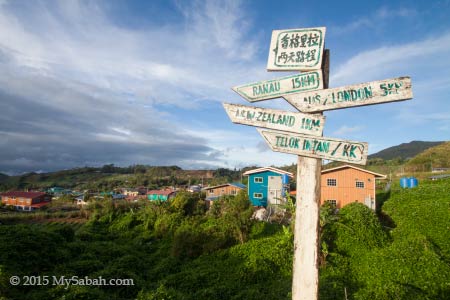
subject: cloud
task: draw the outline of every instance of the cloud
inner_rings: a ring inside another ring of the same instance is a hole
[[[248,60],[254,57],[259,48],[255,40],[249,39],[245,33],[249,30],[249,22],[242,15],[243,8],[240,1],[214,1],[192,1],[188,2],[180,1],[176,2],[180,10],[186,18],[188,25],[190,36],[196,40],[196,47],[207,49],[220,49],[224,51],[225,56],[234,59],[240,59]]]
[[[391,46],[385,46],[372,50],[365,51],[358,54],[339,66],[336,71],[331,75],[330,82],[334,85],[339,85],[346,84],[350,82],[361,82],[361,80],[373,80],[380,79],[396,70],[418,68],[432,68],[430,67],[441,68],[450,65],[449,61],[441,57],[450,53],[450,31],[440,36],[435,37],[431,37],[427,39],[403,45]],[[399,77],[407,74],[398,74]]]
[[[348,34],[354,31],[360,30],[368,28],[372,30],[375,29],[384,23],[389,19],[396,19],[397,22],[399,18],[411,18],[417,15],[417,11],[416,10],[404,7],[399,8],[395,8],[383,6],[368,16],[366,15],[355,20],[347,24],[343,25],[336,25],[330,28],[333,33],[339,35]]]
[[[450,124],[450,113],[445,111],[441,112],[427,113],[423,111],[418,111],[414,109],[406,109],[396,114],[396,119],[400,120],[400,122],[407,122],[418,125],[428,123],[433,124],[434,127],[438,127],[445,128],[448,126],[444,126]]]
[[[365,127],[356,125],[357,126],[348,126],[344,125],[340,127],[340,128],[333,132],[333,135],[340,136],[344,136],[350,134],[351,134],[362,131]]]
[[[52,170],[87,165],[101,165],[107,163],[126,165],[138,163],[161,165],[175,164],[188,168],[225,165],[223,152],[201,135],[196,134],[190,123],[183,122],[177,110],[188,112],[208,101],[221,101],[231,93],[229,89],[235,82],[248,77],[254,70],[242,64],[242,59],[248,59],[257,54],[256,40],[248,37],[248,24],[238,2],[219,1],[195,2],[193,6],[183,6],[184,22],[136,30],[119,26],[106,11],[104,3],[68,1],[56,2],[35,2],[25,5],[19,2],[2,1],[0,7],[0,108],[0,171],[11,173],[38,170]]]
[[[261,141],[257,143],[256,147],[259,151],[260,152],[267,152],[272,151],[270,147],[269,147],[265,141]]]

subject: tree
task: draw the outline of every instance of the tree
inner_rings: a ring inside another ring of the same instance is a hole
[[[233,229],[234,234],[242,245],[247,239],[250,228],[252,224],[251,216],[253,215],[253,208],[247,194],[246,190],[242,190],[235,196],[226,196],[222,199],[221,208],[221,215],[228,226]]]

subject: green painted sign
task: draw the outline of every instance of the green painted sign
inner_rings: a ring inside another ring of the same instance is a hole
[[[339,109],[357,106],[363,106],[412,99],[413,96],[410,77],[405,76],[396,78],[375,81],[348,86],[308,92],[293,93],[282,97],[299,110],[303,112],[319,112],[329,110]]]
[[[364,142],[359,142],[342,140],[324,137],[315,137],[307,135],[286,133],[282,132],[259,129],[259,131],[273,151],[294,154],[302,156],[325,159],[365,165],[367,160],[368,144]]]
[[[305,114],[301,113],[255,107],[234,104],[222,103],[225,109],[232,122],[240,124],[260,127],[272,129],[305,134],[317,136],[321,136],[322,134],[325,121],[325,117],[319,114]]]
[[[317,71],[292,75],[280,78],[252,83],[231,88],[249,102],[253,102],[281,97],[281,96],[289,94],[323,89],[322,70],[315,70]]]

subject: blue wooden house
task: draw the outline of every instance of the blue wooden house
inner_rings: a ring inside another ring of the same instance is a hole
[[[147,192],[147,196],[148,200],[157,201],[155,200],[164,201],[170,200],[175,197],[177,193],[175,190],[167,189],[165,190],[151,190]]]
[[[250,200],[254,206],[258,206],[267,207],[268,204],[282,204],[285,197],[286,187],[289,183],[289,179],[293,177],[292,173],[272,167],[264,167],[245,172],[243,175],[248,176],[248,194]]]

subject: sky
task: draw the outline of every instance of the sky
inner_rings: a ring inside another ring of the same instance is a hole
[[[186,1],[179,0],[147,1],[61,1],[0,0],[0,173],[19,174],[26,172],[43,172],[87,166],[147,164],[152,165],[177,165],[186,169],[242,168],[248,166],[289,165],[296,162],[296,155],[272,152],[254,127],[234,124],[228,118],[222,106],[223,102],[295,111],[284,99],[274,99],[251,104],[232,91],[230,87],[289,75],[293,72],[267,72],[266,67],[272,30],[297,28],[326,27],[325,48],[330,49],[330,88],[403,76],[411,76],[414,99],[407,101],[324,112],[326,119],[324,136],[369,143],[369,155],[388,147],[415,140],[430,141],[450,140],[450,1],[281,1]]]

